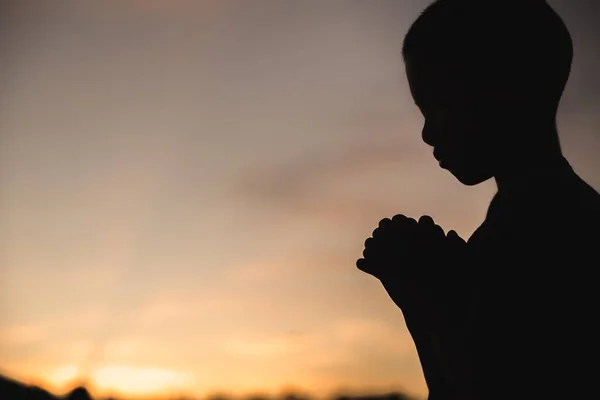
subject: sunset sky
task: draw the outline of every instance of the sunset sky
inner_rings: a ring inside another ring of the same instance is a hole
[[[401,57],[402,36],[426,4],[428,0],[50,0],[3,0],[0,16],[0,372],[21,379],[47,382],[50,388],[63,391],[76,377],[87,376],[100,392],[117,391],[126,394],[162,393],[175,390],[201,395],[214,390],[271,392],[292,386],[318,395],[339,389],[374,390],[400,389],[423,396],[426,390],[415,350],[400,313],[377,281],[354,268],[365,240],[380,219],[400,212],[411,216],[430,215],[447,230],[454,229],[467,239],[482,220],[495,189],[493,181],[468,189],[440,168],[420,136],[422,118],[409,95]],[[574,169],[595,188],[600,190],[600,30],[600,2],[576,0],[549,1],[565,19],[575,41],[575,62],[558,120],[563,148]]]

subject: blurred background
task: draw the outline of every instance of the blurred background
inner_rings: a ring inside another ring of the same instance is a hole
[[[424,398],[426,389],[413,343],[406,330],[401,312],[393,305],[377,281],[354,268],[364,242],[380,219],[398,213],[432,216],[445,230],[454,229],[467,239],[482,220],[495,189],[493,182],[465,188],[439,167],[420,137],[422,118],[409,95],[401,55],[402,36],[429,0],[0,0],[0,374],[62,392],[83,380],[97,395],[145,396],[268,393],[296,390],[320,396],[337,392],[398,391]],[[596,189],[600,189],[600,56],[599,1],[549,0],[567,23],[575,43],[575,61],[559,117],[562,145],[575,170]]]

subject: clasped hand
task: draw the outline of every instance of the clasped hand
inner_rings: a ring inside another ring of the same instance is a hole
[[[357,262],[357,268],[379,279],[394,303],[402,310],[407,327],[416,345],[429,388],[440,385],[439,374],[456,379],[456,374],[462,369],[464,354],[462,345],[463,339],[462,328],[465,318],[464,300],[469,298],[470,291],[468,282],[470,273],[466,243],[454,230],[447,233],[428,216],[422,216],[418,221],[399,214],[390,219],[386,218],[380,221],[378,226],[366,241],[363,256]]]
[[[447,236],[439,225],[435,224],[432,218],[428,216],[422,216],[417,223],[415,219],[399,214],[391,218],[386,218],[380,221],[378,227],[373,231],[372,236],[366,240],[362,258],[357,261],[357,267],[362,271],[382,280],[423,279],[432,278],[437,274],[442,274],[455,255],[466,244],[455,231],[449,231]]]

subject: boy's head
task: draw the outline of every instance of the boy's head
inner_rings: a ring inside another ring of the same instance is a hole
[[[423,140],[434,148],[434,154],[443,168],[448,169],[458,180],[467,185],[475,185],[496,175],[512,158],[525,157],[535,151],[543,151],[544,143],[559,140],[554,136],[556,111],[570,72],[573,50],[569,32],[560,18],[544,0],[438,0],[428,7],[412,25],[404,40],[403,53],[411,92],[424,117]]]

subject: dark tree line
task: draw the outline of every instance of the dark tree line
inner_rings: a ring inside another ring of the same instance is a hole
[[[7,400],[120,400],[118,399],[94,399],[86,388],[82,387],[78,387],[63,395],[56,395],[40,387],[28,385],[22,383],[5,377],[0,376],[0,399]],[[342,395],[334,396],[329,400],[413,400],[412,398],[400,393],[387,393],[389,394],[357,395]],[[294,394],[287,394],[279,397],[263,396],[251,396],[240,400],[312,400],[309,396]],[[206,400],[237,400],[226,396],[211,396]],[[197,400],[192,398],[180,398],[176,400]]]

